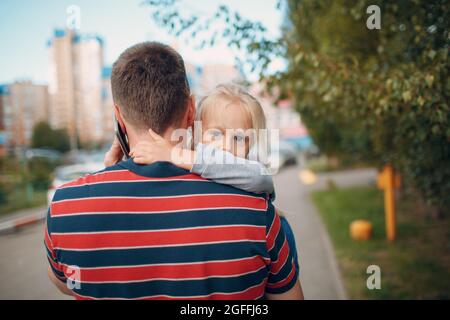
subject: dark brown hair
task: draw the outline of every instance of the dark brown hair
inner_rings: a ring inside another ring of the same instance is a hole
[[[184,115],[187,109],[187,103],[190,95],[190,91],[186,75],[185,65],[182,58],[175,50],[168,46],[157,42],[145,42],[133,46],[124,51],[113,65],[111,80],[112,93],[114,101],[119,107],[126,121],[131,123],[137,130],[146,130],[150,128],[161,135],[170,125],[177,125]]]

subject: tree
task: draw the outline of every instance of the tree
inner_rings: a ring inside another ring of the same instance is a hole
[[[407,181],[418,189],[430,203],[442,209],[450,205],[450,112],[449,101],[450,87],[448,58],[450,5],[444,0],[403,0],[397,1],[375,0],[288,0],[278,3],[277,7],[285,10],[287,21],[283,27],[283,35],[278,39],[269,39],[262,23],[247,20],[237,12],[221,5],[210,17],[192,14],[183,15],[179,7],[180,0],[150,0],[146,2],[155,9],[154,19],[177,35],[188,34],[199,41],[200,46],[212,45],[219,40],[226,41],[230,48],[245,51],[244,61],[238,62],[257,72],[270,89],[276,87],[277,91],[292,98],[313,139],[322,151],[330,155],[369,161],[380,167],[388,163],[394,165]],[[379,5],[382,21],[380,30],[369,30],[366,26],[366,8],[370,5]],[[268,67],[272,59],[280,56],[285,57],[288,66],[286,70],[268,74]]]
[[[65,129],[52,129],[47,122],[38,122],[33,129],[32,140],[31,144],[33,148],[48,148],[56,150],[62,152],[66,152],[70,150],[70,142],[69,137]]]

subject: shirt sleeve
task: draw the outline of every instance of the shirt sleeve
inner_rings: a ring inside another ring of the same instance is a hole
[[[266,243],[270,261],[270,270],[266,287],[266,292],[272,294],[281,294],[291,289],[297,281],[298,277],[295,264],[293,252],[294,252],[289,246],[285,233],[281,225],[280,218],[271,202],[269,201],[266,224]]]
[[[49,207],[46,218],[44,231],[45,233],[44,244],[46,249],[47,257],[50,266],[53,272],[58,279],[63,282],[66,283],[67,280],[63,271],[62,267],[58,262],[56,254],[51,237],[51,233],[52,219],[50,211],[50,207]]]
[[[220,183],[230,185],[243,190],[255,193],[265,193],[274,194],[274,188],[273,181],[268,169],[264,165],[259,162],[245,159],[237,157],[231,153],[209,145],[199,143],[196,148],[195,162],[191,170],[191,172],[201,175],[204,178]]]

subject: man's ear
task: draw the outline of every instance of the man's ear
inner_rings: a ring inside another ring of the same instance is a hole
[[[194,125],[196,109],[195,106],[195,99],[194,95],[191,95],[189,98],[188,104],[187,117],[187,127],[191,127]]]
[[[124,133],[126,133],[126,127],[119,107],[120,106],[114,105],[115,118],[116,118],[120,126]]]

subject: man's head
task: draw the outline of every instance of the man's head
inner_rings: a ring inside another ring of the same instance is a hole
[[[131,47],[124,51],[113,65],[111,81],[113,99],[116,106],[116,115],[121,123],[124,122],[136,132],[146,132],[150,128],[161,135],[169,128],[189,127],[193,115],[189,114],[193,109],[184,63],[182,57],[173,49],[166,45],[155,42],[144,42]]]

